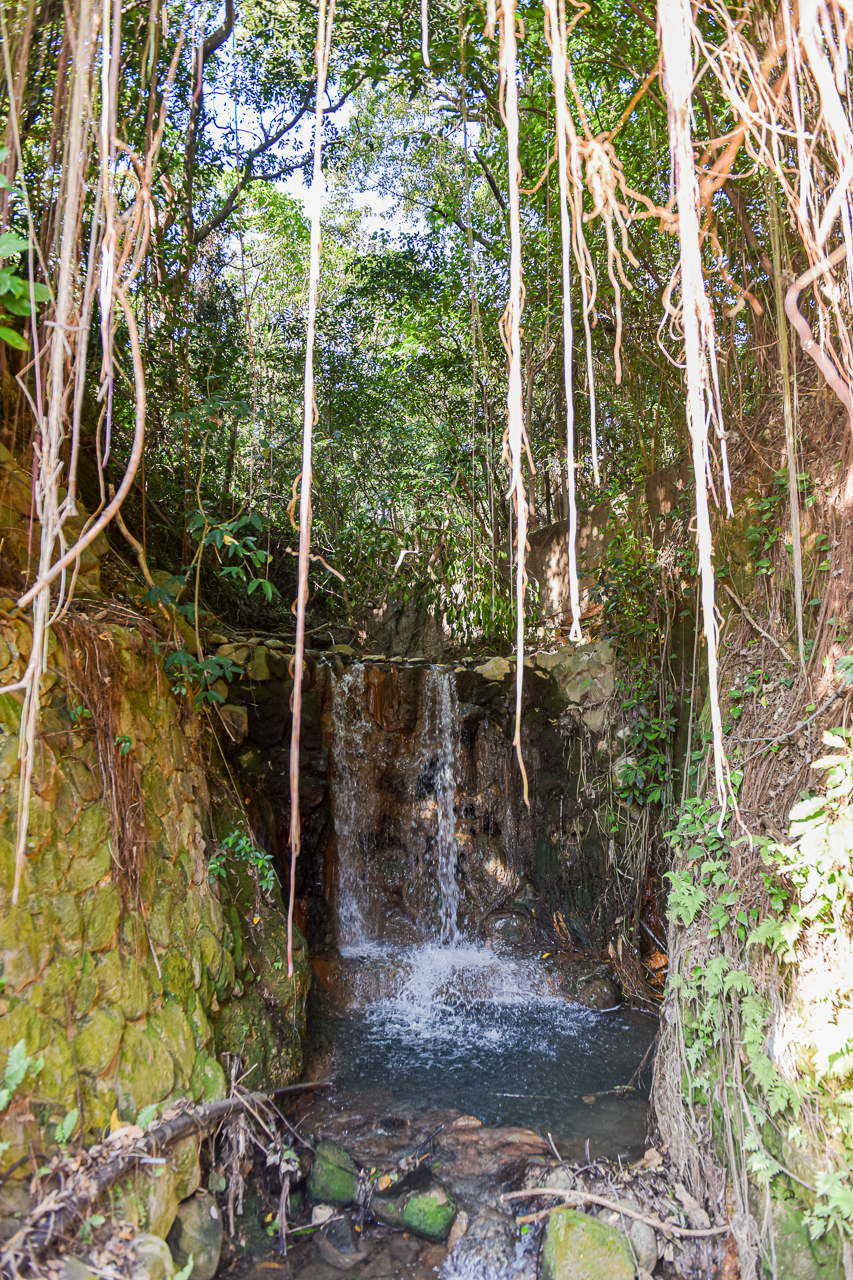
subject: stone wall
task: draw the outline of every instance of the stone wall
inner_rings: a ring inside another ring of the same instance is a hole
[[[241,1053],[255,1087],[285,1083],[299,1076],[309,972],[303,941],[297,936],[297,973],[291,982],[282,963],[286,923],[280,904],[262,898],[247,872],[232,863],[227,880],[212,885],[206,869],[215,834],[240,826],[239,802],[222,787],[211,806],[203,758],[209,747],[193,709],[175,699],[146,632],[114,621],[128,612],[97,606],[51,633],[36,757],[26,856],[18,905],[11,905],[15,861],[20,693],[0,693],[0,1079],[8,1050],[20,1040],[44,1066],[27,1077],[0,1118],[1,1166],[51,1141],[52,1127],[80,1103],[82,1131],[99,1135],[113,1116],[131,1122],[145,1105],[185,1097],[201,1102],[225,1096],[222,1052]],[[104,780],[117,765],[116,751],[139,783],[142,801],[138,888],[120,874]],[[116,743],[99,742],[77,663],[82,626],[97,648],[99,681],[120,686],[113,702]],[[20,678],[30,649],[31,633],[25,620],[12,618],[13,600],[0,598],[0,686]]]

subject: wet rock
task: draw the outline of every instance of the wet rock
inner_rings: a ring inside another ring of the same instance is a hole
[[[599,976],[581,984],[578,989],[577,996],[578,1000],[590,1008],[600,1010],[611,1009],[620,1004],[620,995],[618,987],[611,979]]]
[[[340,1217],[329,1222],[315,1237],[316,1243],[322,1260],[328,1265],[340,1271],[349,1271],[352,1267],[365,1260],[371,1251],[362,1239],[356,1237],[348,1218]]]
[[[337,1143],[326,1140],[319,1143],[314,1154],[314,1163],[307,1182],[308,1194],[314,1202],[328,1204],[338,1207],[345,1207],[355,1203],[358,1194],[359,1177],[356,1165],[346,1150]]]
[[[453,1269],[455,1274],[473,1278],[506,1274],[512,1266],[516,1255],[514,1221],[506,1215],[485,1207],[470,1223],[456,1247],[453,1259]]]
[[[602,1209],[598,1215],[599,1219],[615,1229],[620,1230],[626,1235],[638,1268],[651,1273],[656,1265],[658,1257],[657,1240],[654,1229],[647,1224],[628,1217],[614,1210]],[[636,1200],[615,1196],[616,1203],[640,1213],[641,1207]]]
[[[165,1240],[153,1234],[141,1232],[134,1241],[135,1261],[131,1272],[132,1280],[171,1280],[176,1270],[171,1252]],[[77,1280],[77,1277],[68,1276],[68,1280]]]
[[[174,1221],[167,1237],[167,1243],[178,1269],[185,1267],[191,1254],[193,1258],[192,1280],[211,1280],[218,1268],[223,1238],[223,1226],[222,1217],[214,1198],[210,1195],[202,1193],[180,1204]]]
[[[456,1215],[456,1204],[447,1187],[426,1168],[420,1167],[383,1190],[375,1193],[370,1206],[374,1216],[385,1225],[406,1230],[432,1241],[439,1242],[447,1239]]]
[[[541,1275],[543,1280],[618,1280],[634,1280],[635,1267],[627,1241],[622,1233],[603,1223],[576,1210],[560,1208],[551,1213],[542,1252]]]
[[[487,939],[495,943],[511,944],[519,942],[525,937],[529,929],[530,919],[524,912],[508,910],[494,912],[488,918],[484,926]]]

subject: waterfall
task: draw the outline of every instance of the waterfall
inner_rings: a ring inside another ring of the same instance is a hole
[[[432,667],[429,671],[424,694],[423,759],[426,771],[431,777],[436,803],[436,875],[439,893],[439,939],[442,944],[455,946],[459,939],[457,918],[459,897],[458,870],[458,855],[455,832],[454,802],[456,787],[456,759],[455,736],[457,716],[457,699],[455,683],[451,672]]]
[[[363,664],[355,664],[334,683],[332,703],[332,745],[334,817],[337,850],[335,891],[339,949],[342,953],[363,951],[368,943],[369,888],[361,821],[361,801],[365,761],[368,757],[372,725],[365,711],[365,670]]]

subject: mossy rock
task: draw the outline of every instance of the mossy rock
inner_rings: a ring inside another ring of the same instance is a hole
[[[134,955],[125,950],[121,955],[116,951],[99,957],[96,973],[99,991],[102,997],[119,1008],[127,1021],[134,1022],[146,1014],[152,1005],[151,989],[142,965]]]
[[[843,1257],[838,1236],[833,1233],[817,1240],[812,1239],[803,1219],[802,1212],[795,1204],[775,1200],[773,1204],[774,1226],[774,1237],[777,1274],[785,1280],[844,1280],[845,1272]]]
[[[308,1194],[314,1202],[344,1208],[356,1202],[359,1188],[358,1169],[348,1152],[337,1143],[326,1140],[319,1143],[315,1151],[313,1165],[307,1181]]]
[[[422,1166],[373,1196],[371,1203],[373,1214],[384,1224],[406,1230],[434,1242],[444,1241],[449,1235],[457,1210],[456,1204],[446,1185],[427,1168]]]
[[[117,885],[111,884],[104,884],[96,891],[89,912],[84,935],[86,951],[108,951],[115,946],[121,912]]]
[[[627,1241],[622,1233],[601,1222],[578,1211],[559,1207],[550,1216],[542,1253],[541,1274],[543,1280],[621,1280],[634,1280],[635,1267]]]
[[[196,1049],[192,1029],[185,1013],[176,1000],[167,1000],[159,1011],[149,1017],[149,1027],[155,1029],[166,1045],[176,1065],[178,1081],[182,1086],[189,1083],[196,1057]]]
[[[124,1029],[124,1019],[120,1012],[109,1012],[105,1009],[96,1009],[77,1031],[74,1037],[74,1049],[79,1067],[84,1071],[94,1075],[101,1075],[106,1072],[116,1058]]]
[[[127,1024],[123,1035],[118,1076],[120,1103],[120,1113],[124,1119],[135,1120],[137,1114],[144,1106],[161,1101],[172,1091],[175,1081],[175,1070],[173,1058],[154,1028],[141,1029]]]
[[[222,1066],[204,1051],[200,1051],[197,1055],[189,1086],[189,1092],[194,1101],[206,1104],[224,1099],[227,1093],[225,1074]]]

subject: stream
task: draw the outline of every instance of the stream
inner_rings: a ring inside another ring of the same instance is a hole
[[[566,997],[565,969],[515,935],[471,936],[459,840],[459,711],[453,672],[432,666],[424,678],[417,731],[407,743],[383,729],[381,700],[358,662],[334,681],[331,718],[333,796],[336,845],[334,892],[336,943],[334,954],[312,959],[317,979],[309,1073],[332,1084],[305,1102],[298,1121],[301,1131],[342,1145],[362,1169],[408,1168],[422,1150],[458,1203],[460,1229],[447,1245],[387,1233],[345,1215],[292,1246],[280,1266],[298,1280],[331,1280],[345,1271],[355,1280],[436,1280],[533,1280],[537,1270],[533,1237],[520,1236],[500,1197],[533,1167],[563,1176],[557,1162],[636,1161],[645,1150],[648,1099],[641,1087],[628,1087],[655,1036],[657,1020],[623,1006],[593,1009]],[[389,789],[397,796],[390,835],[387,802]],[[377,797],[383,779],[387,808],[380,814]]]

